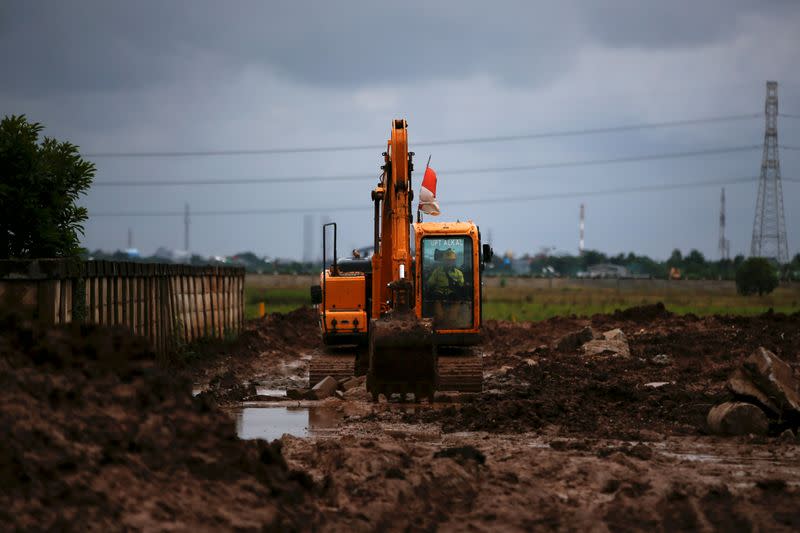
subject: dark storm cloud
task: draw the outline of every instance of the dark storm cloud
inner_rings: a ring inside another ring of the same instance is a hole
[[[493,10],[489,13],[466,12],[456,3],[449,9],[433,7],[382,9],[376,3],[332,2],[118,2],[92,1],[88,2],[15,2],[5,5],[0,40],[0,57],[4,65],[13,66],[14,75],[0,79],[0,89],[17,93],[33,91],[131,89],[180,75],[181,63],[198,54],[206,54],[233,69],[254,65],[277,69],[298,80],[312,83],[341,85],[407,81],[459,76],[493,68],[511,77],[543,76],[564,61],[545,57],[529,63],[523,59],[537,40],[560,41],[562,32],[551,25],[516,19],[506,10]],[[530,26],[527,32],[505,32],[513,25]]]
[[[169,74],[172,46],[168,46],[170,31],[166,20],[134,8],[134,3],[110,2],[10,2],[3,11],[3,25],[0,29],[0,60],[12,74],[0,78],[0,89],[15,94],[46,93],[67,91],[108,91],[122,88],[137,89]]]
[[[197,1],[171,2],[120,2],[96,0],[79,2],[6,2],[1,12],[0,59],[14,74],[0,78],[0,90],[14,95],[66,90],[128,90],[180,78],[183,66],[199,55],[214,63],[214,77],[225,76],[251,66],[278,71],[292,79],[313,85],[346,86],[415,83],[485,74],[507,83],[535,86],[549,84],[570,67],[580,47],[594,39],[616,46],[688,46],[718,41],[736,35],[738,16],[753,12],[760,3],[747,1],[671,2],[643,2],[636,0],[536,3],[524,1],[492,2],[408,2],[400,5],[373,1],[313,2],[219,2]],[[779,3],[778,13],[791,8],[788,3]]]
[[[740,23],[742,17],[760,15],[775,19],[800,12],[800,3],[795,0],[677,0],[665,1],[615,0],[610,2],[585,2],[584,7],[580,12],[587,32],[596,40],[609,46],[656,49],[697,46],[722,42],[736,37],[741,30]]]
[[[29,91],[134,88],[180,74],[181,62],[201,53],[232,69],[255,65],[279,70],[293,79],[313,84],[341,86],[454,79],[484,72],[502,79],[541,84],[568,67],[578,36],[574,15],[565,7],[536,10],[523,1],[489,5],[483,2],[412,2],[399,6],[377,2],[154,2],[15,2],[4,12],[5,26],[0,37],[0,53],[4,63],[14,65],[15,75],[0,80],[0,89],[17,93]]]

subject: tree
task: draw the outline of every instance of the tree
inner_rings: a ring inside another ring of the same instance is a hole
[[[792,259],[789,263],[784,266],[783,271],[783,277],[787,279],[796,280],[800,279],[800,253],[797,253]]]
[[[674,249],[671,254],[669,259],[667,261],[667,268],[674,267],[679,268],[683,266],[683,257],[681,251],[678,249]]]
[[[685,277],[692,279],[702,279],[708,277],[706,272],[707,266],[704,255],[699,250],[693,249],[683,259]]]
[[[80,158],[77,146],[46,137],[39,143],[39,134],[43,128],[39,123],[29,123],[25,116],[11,116],[0,121],[0,258],[71,257],[78,255],[81,251],[78,234],[83,234],[83,223],[88,217],[86,208],[75,205],[78,198],[88,191],[95,173],[95,165]]]
[[[758,295],[768,294],[774,290],[778,284],[778,278],[777,273],[770,262],[766,258],[752,257],[744,261],[736,273],[736,281],[737,291],[743,295],[760,294]]]

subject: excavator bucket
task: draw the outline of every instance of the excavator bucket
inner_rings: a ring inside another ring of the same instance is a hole
[[[371,321],[369,337],[369,371],[367,375],[367,388],[376,402],[381,394],[388,398],[391,394],[401,394],[404,398],[407,393],[413,393],[417,402],[425,398],[433,402],[437,379],[437,352],[434,340],[432,319],[419,319],[411,313],[390,313],[383,318]]]

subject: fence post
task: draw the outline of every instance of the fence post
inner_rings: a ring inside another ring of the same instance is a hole
[[[200,276],[200,282],[201,290],[200,297],[202,305],[203,327],[203,337],[209,337],[208,321],[208,317],[206,303],[206,297],[207,295],[205,279],[205,272],[201,272],[199,278]]]
[[[161,333],[161,348],[163,360],[166,361],[167,356],[171,346],[170,338],[171,336],[170,330],[171,322],[169,315],[168,296],[166,286],[166,276],[162,274],[158,279],[160,298],[160,306],[159,319],[160,325],[159,329]]]
[[[54,280],[39,281],[37,290],[38,308],[38,318],[45,324],[51,325],[56,323],[55,300],[55,295],[56,285]]]
[[[217,338],[216,316],[215,318],[216,310],[216,300],[215,296],[216,286],[216,267],[209,267],[208,278],[209,313],[211,321],[210,328],[212,336]]]
[[[79,323],[84,323],[88,322],[87,318],[86,297],[86,278],[82,276],[73,280],[72,283],[72,308],[71,313],[72,317],[72,321]]]

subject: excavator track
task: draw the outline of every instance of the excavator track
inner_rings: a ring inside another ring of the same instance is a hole
[[[364,375],[367,370],[366,366],[368,353],[365,346],[355,346],[351,347],[327,347],[323,352],[314,354],[309,362],[309,386],[312,387],[327,376],[340,380],[346,379],[355,375]]]
[[[438,378],[437,391],[449,391],[478,393],[482,391],[483,372],[481,354],[475,350],[470,353],[454,355],[439,353],[437,364]]]
[[[437,359],[437,370],[438,378],[437,391],[461,392],[473,393],[482,391],[482,362],[480,354],[476,350],[469,353],[440,353]],[[343,380],[355,375],[357,355],[355,348],[348,352],[340,350],[335,353],[325,353],[315,354],[310,361],[309,370],[309,386],[312,387],[327,376],[331,376],[338,380]]]
[[[336,355],[322,354],[313,356],[310,362],[309,369],[309,386],[312,387],[327,376],[330,376],[338,380],[342,380],[354,376],[355,355]]]

